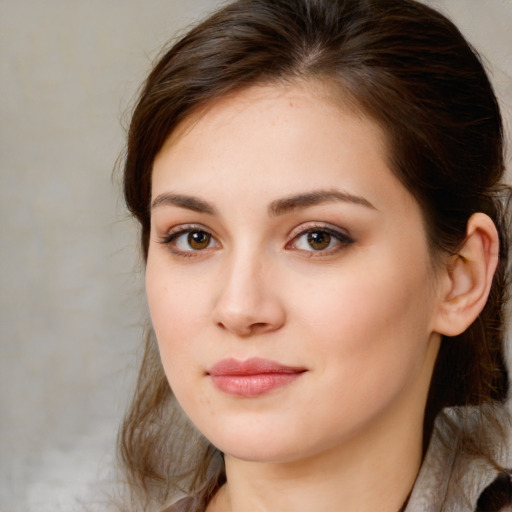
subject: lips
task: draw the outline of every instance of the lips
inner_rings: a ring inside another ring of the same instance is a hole
[[[307,370],[304,368],[287,366],[270,360],[254,358],[242,361],[234,359],[224,359],[215,364],[207,373],[210,377],[214,385],[221,391],[230,395],[247,398],[260,396],[282,387],[289,385],[302,375]]]

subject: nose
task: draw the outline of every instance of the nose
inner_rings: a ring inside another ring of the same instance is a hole
[[[219,290],[213,310],[213,319],[217,326],[230,332],[243,337],[275,331],[282,327],[285,322],[285,309],[277,289],[277,283],[273,280],[269,265],[265,265],[263,260],[255,255],[251,257],[240,257],[232,261],[228,266],[224,268],[219,280]]]

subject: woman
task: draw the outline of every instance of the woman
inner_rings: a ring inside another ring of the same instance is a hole
[[[504,170],[501,118],[494,94],[480,62],[456,28],[439,13],[410,0],[239,0],[226,6],[178,41],[156,64],[141,93],[130,128],[125,169],[125,195],[128,207],[141,224],[141,243],[146,265],[146,286],[154,334],[148,336],[136,394],[120,434],[121,454],[133,489],[154,509],[234,512],[261,510],[441,511],[494,510],[509,506],[510,479],[505,470],[507,431],[498,404],[506,399],[508,381],[503,352],[505,283],[508,252],[505,214],[510,192],[501,182]]]

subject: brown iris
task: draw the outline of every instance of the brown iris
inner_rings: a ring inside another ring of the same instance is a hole
[[[320,250],[324,249],[328,247],[331,241],[331,235],[326,232],[318,231],[308,233],[307,237],[308,243],[313,250]]]
[[[210,243],[211,239],[211,235],[209,233],[202,231],[193,231],[188,234],[187,241],[190,247],[195,250],[201,250],[207,248]]]

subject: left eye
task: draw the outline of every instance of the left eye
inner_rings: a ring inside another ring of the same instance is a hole
[[[347,235],[324,228],[320,229],[316,228],[305,232],[294,238],[292,244],[292,248],[304,251],[313,251],[317,252],[326,251],[351,244],[353,241]]]

